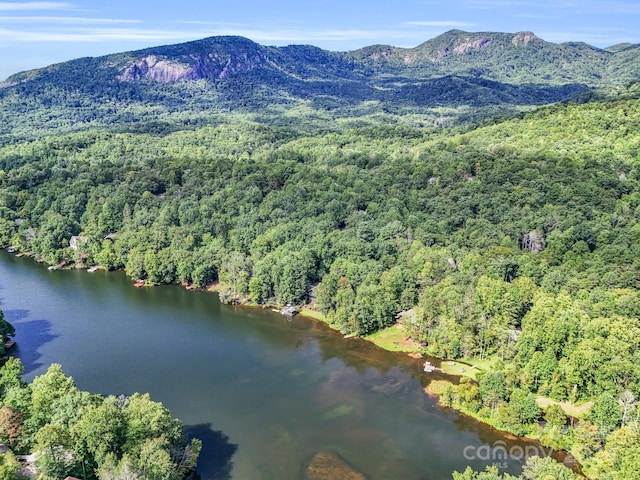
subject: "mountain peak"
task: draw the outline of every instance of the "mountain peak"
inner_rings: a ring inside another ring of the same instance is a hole
[[[496,50],[491,47],[500,47],[501,49],[527,46],[531,41],[540,40],[533,32],[527,31],[512,33],[488,32],[468,32],[457,29],[453,29],[425,42],[410,50],[411,64],[415,61],[424,61],[439,62],[445,59],[486,50]]]
[[[121,72],[118,78],[127,81],[143,79],[148,79],[164,83],[170,83],[184,80],[217,79],[223,79],[239,73],[245,73],[258,67],[265,63],[264,47],[244,37],[238,36],[217,36],[190,42],[160,47],[155,47],[125,54],[126,61],[119,67]]]
[[[524,31],[522,32],[518,32],[513,35],[512,42],[515,45],[526,45],[530,42],[534,40],[540,40],[540,38],[536,36],[533,32],[529,31]]]

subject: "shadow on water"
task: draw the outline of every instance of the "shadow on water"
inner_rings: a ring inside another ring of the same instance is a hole
[[[16,345],[11,353],[22,361],[25,369],[25,375],[41,367],[44,363],[38,361],[42,356],[39,352],[40,347],[58,337],[59,336],[51,333],[52,323],[47,320],[32,320],[23,322],[18,319],[25,318],[28,312],[20,310],[12,310],[5,312],[5,317],[13,324],[16,329]]]
[[[6,320],[10,322],[10,323],[14,323],[22,320],[28,317],[30,311],[23,309],[17,309],[13,310],[3,310]]]
[[[228,438],[222,431],[215,431],[211,428],[211,424],[198,424],[200,425],[185,426],[184,429],[187,438],[199,438],[202,442],[202,450],[199,457],[197,470],[201,480],[229,480],[233,477],[231,473],[233,466],[231,459],[237,450],[239,445],[230,443]]]

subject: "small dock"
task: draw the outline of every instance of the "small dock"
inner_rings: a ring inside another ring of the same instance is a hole
[[[295,316],[298,312],[293,306],[289,305],[286,306],[286,307],[280,310],[280,313],[285,316],[291,317]]]
[[[54,271],[62,269],[66,267],[67,266],[67,262],[64,262],[64,261],[56,265],[52,265],[48,267],[49,272],[50,271]]]
[[[442,369],[431,364],[431,362],[427,361],[425,361],[423,365],[423,368],[424,372],[429,373],[431,373],[435,371],[439,371],[442,372]]]

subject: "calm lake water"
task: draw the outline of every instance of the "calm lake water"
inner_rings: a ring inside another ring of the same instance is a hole
[[[205,446],[198,466],[203,479],[253,479],[296,480],[304,478],[305,467],[317,451],[334,452],[371,480],[451,479],[451,471],[501,462],[512,474],[520,471],[520,462],[511,458],[506,463],[488,451],[486,445],[503,445],[515,455],[534,444],[510,440],[466,417],[439,408],[422,390],[429,378],[420,369],[420,360],[384,351],[361,340],[347,340],[318,321],[297,317],[291,320],[271,311],[220,305],[216,294],[189,291],[175,286],[136,289],[122,273],[71,271],[48,271],[43,265],[0,251],[0,307],[16,328],[18,347],[14,353],[24,361],[28,381],[45,371],[52,362],[60,363],[81,389],[107,394],[149,392],[154,400],[163,402]]]

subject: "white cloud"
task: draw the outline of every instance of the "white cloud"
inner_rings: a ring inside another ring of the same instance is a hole
[[[300,29],[243,28],[239,26],[233,27],[219,25],[211,29],[203,28],[184,30],[159,30],[138,28],[80,28],[57,30],[34,29],[29,31],[24,31],[16,29],[0,28],[0,47],[12,44],[55,43],[84,43],[131,42],[156,43],[189,41],[219,35],[242,36],[263,44],[283,45],[288,44],[314,44],[328,48],[336,48],[344,49],[345,45],[351,45],[351,48],[358,48],[362,45],[373,43],[389,43],[399,46],[412,47],[441,32],[430,33],[411,31],[405,28],[397,30],[381,30],[335,29],[311,31]]]
[[[475,26],[475,24],[466,22],[448,20],[450,21],[409,21],[404,23],[407,25],[417,26],[438,27],[470,27]]]
[[[365,45],[378,44],[391,44],[397,47],[413,47],[441,33],[441,29],[430,31],[410,29],[406,28],[377,30],[341,29],[316,30],[286,29],[279,30],[266,28],[262,29],[235,27],[237,28],[222,28],[212,29],[208,35],[238,35],[246,37],[260,43],[281,45],[286,44],[313,44],[325,48],[341,50],[359,48]]]
[[[614,13],[631,14],[640,14],[640,4],[636,2],[613,2],[610,4],[605,4],[601,6],[606,6],[611,9]]]
[[[74,8],[71,4],[64,2],[0,2],[0,11],[23,11],[46,10],[68,10]]]
[[[128,24],[141,23],[141,20],[118,19],[100,18],[78,17],[48,16],[0,16],[0,23],[22,23],[31,24],[36,23],[59,24],[69,24],[73,25],[84,24],[120,24],[124,23]]]
[[[543,14],[531,13],[519,13],[511,15],[515,18],[529,19],[536,20],[554,20],[562,17],[559,15]]]
[[[70,43],[78,43],[112,41],[138,41],[161,40],[178,40],[197,37],[198,32],[188,32],[153,30],[115,29],[86,29],[74,31],[23,31],[4,29],[0,29],[0,42],[47,42]]]
[[[464,8],[475,9],[490,9],[501,8],[518,7],[536,5],[529,2],[524,1],[508,0],[468,0],[464,2]]]
[[[562,6],[580,11],[588,11],[593,13],[614,14],[640,14],[640,4],[636,0],[630,1],[619,0],[617,1],[609,1],[603,2],[599,0],[582,0],[581,2],[571,3]]]
[[[558,31],[540,32],[539,36],[545,40],[558,43],[567,42],[571,42],[579,40],[588,44],[603,47],[625,42],[640,43],[640,36],[636,33],[628,35],[623,32],[618,31],[614,29],[603,29],[600,31],[566,32]]]

